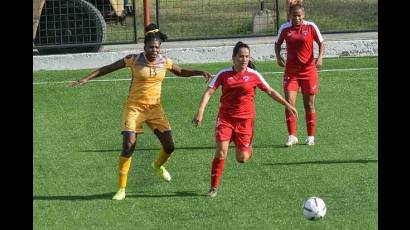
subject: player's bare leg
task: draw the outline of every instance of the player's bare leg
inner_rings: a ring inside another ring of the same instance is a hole
[[[245,163],[251,159],[252,155],[252,149],[251,149],[247,151],[243,151],[239,149],[236,149],[236,158],[239,163]]]

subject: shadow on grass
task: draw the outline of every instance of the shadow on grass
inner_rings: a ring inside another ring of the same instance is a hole
[[[215,147],[213,146],[211,147],[177,147],[176,150],[184,150],[209,149],[215,149]],[[95,149],[97,150],[84,150],[79,152],[117,152],[115,153],[123,151],[120,149],[113,149],[101,150]],[[158,151],[160,150],[159,146],[158,148],[140,148],[136,147],[135,150],[136,151],[142,150],[143,151],[152,151],[156,150]]]
[[[183,191],[179,192],[175,192],[166,194],[141,194],[133,193],[127,194],[127,197],[141,197],[150,198],[167,197],[188,197],[203,196],[203,194],[199,194],[195,192],[189,191]]]
[[[75,200],[79,201],[84,200],[82,201],[95,200],[111,200],[111,199],[115,193],[111,192],[112,193],[107,193],[91,195],[85,195],[63,196],[65,195],[57,196],[33,196],[33,201],[38,200],[44,200],[49,201],[53,200],[64,201],[70,201]],[[200,194],[190,191],[182,191],[180,192],[176,192],[165,194],[140,194],[132,192],[127,193],[127,198],[133,197],[137,198],[139,197],[150,198],[171,197],[187,197],[202,196],[204,195]]]
[[[265,163],[262,165],[273,166],[284,166],[295,165],[314,164],[335,164],[354,163],[376,163],[379,161],[377,160],[365,160],[359,159],[357,160],[332,160],[314,161],[309,161],[295,162],[291,162],[273,163]]]
[[[175,151],[182,150],[199,150],[204,149],[211,150],[215,150],[216,147],[214,146],[207,146],[203,147],[176,147]],[[79,151],[80,152],[101,152],[99,153],[108,152],[113,152],[117,153],[123,151],[120,149],[94,149],[96,150],[89,149],[91,150],[87,150]],[[265,146],[253,146],[253,149],[274,148],[284,148],[283,145],[269,145]],[[138,148],[138,147],[134,150],[137,151],[141,150],[144,151],[148,151],[161,150],[158,148]],[[228,147],[230,148],[228,149],[233,149],[236,147],[232,145]]]
[[[62,201],[67,200],[65,201],[76,200],[98,200],[103,199],[103,200],[107,199],[111,199],[112,197],[115,193],[102,193],[104,194],[86,195],[80,195],[68,196],[70,195],[64,196],[65,195],[57,196],[33,196],[33,200],[58,200]]]

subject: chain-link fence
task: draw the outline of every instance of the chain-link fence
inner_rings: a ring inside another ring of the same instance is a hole
[[[142,42],[144,22],[143,0],[33,0],[33,45],[42,53],[94,52],[99,50],[100,46],[106,44],[114,44],[137,43]],[[170,40],[182,40],[205,39],[276,35],[279,26],[286,21],[285,0],[150,0],[150,21],[157,23],[162,31],[167,34]],[[322,33],[370,31],[378,31],[378,0],[304,0],[304,6],[306,13],[306,20],[315,21]]]

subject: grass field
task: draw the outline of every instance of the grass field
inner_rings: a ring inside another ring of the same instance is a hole
[[[378,229],[378,115],[378,57],[325,59],[320,74],[320,84],[316,107],[318,116],[316,146],[297,145],[291,148],[282,147],[287,135],[283,107],[258,90],[256,98],[257,116],[255,122],[254,153],[252,160],[245,164],[237,164],[232,147],[226,163],[218,196],[212,200],[203,196],[209,186],[211,163],[214,151],[214,124],[219,102],[220,90],[210,99],[201,128],[194,128],[190,123],[206,85],[201,78],[181,79],[168,75],[163,85],[162,102],[176,138],[176,150],[167,167],[174,179],[169,183],[162,182],[151,170],[149,166],[159,151],[159,143],[147,126],[138,141],[129,176],[128,195],[124,201],[112,201],[111,197],[117,189],[117,164],[121,146],[120,124],[123,104],[127,96],[129,84],[129,70],[121,70],[99,79],[113,81],[94,81],[82,87],[76,88],[69,87],[67,81],[80,78],[91,70],[65,71],[39,71],[33,73],[34,106],[33,111],[33,225],[34,229],[332,229]],[[328,210],[324,219],[320,221],[308,221],[303,218],[301,209],[302,201],[310,196],[319,196],[326,202]],[[282,70],[273,62],[257,62],[257,67],[271,86],[281,92]],[[306,136],[303,107],[300,95],[298,99],[299,121],[298,131],[300,140],[304,140]],[[215,74],[220,68],[227,67],[229,63],[182,65],[186,67],[205,69]]]

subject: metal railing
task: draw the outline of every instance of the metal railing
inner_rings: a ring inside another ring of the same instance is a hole
[[[94,52],[99,50],[101,45],[136,43],[142,42],[144,36],[143,32],[144,24],[143,0],[33,0],[33,47],[44,53]],[[168,35],[169,40],[187,40],[225,38],[276,35],[280,25],[286,21],[285,0],[151,0],[150,5],[150,20],[158,24],[162,32]],[[306,12],[306,20],[315,21],[322,33],[378,31],[378,0],[305,0],[303,4]]]

